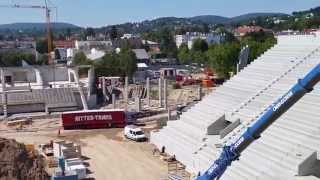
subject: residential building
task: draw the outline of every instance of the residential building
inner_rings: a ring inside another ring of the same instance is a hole
[[[75,48],[75,41],[71,40],[61,40],[59,41],[54,41],[54,46],[57,48],[65,48],[63,49]]]
[[[36,45],[35,41],[0,41],[0,52],[13,51],[17,51],[29,53],[34,54],[36,54]]]
[[[139,49],[143,48],[143,46],[142,39],[138,37],[133,37],[129,39],[125,38],[126,39],[117,39],[113,40],[112,44],[114,49],[118,48],[122,49],[120,48],[125,48],[129,46],[133,49]]]
[[[224,35],[220,33],[212,32],[208,33],[190,32],[185,33],[187,34],[181,35],[176,35],[175,37],[176,45],[178,48],[183,44],[187,44],[189,49],[191,49],[194,41],[197,39],[202,39],[206,41],[209,45],[214,44],[218,44],[224,41]]]
[[[150,57],[148,53],[147,53],[145,49],[133,49],[131,50],[135,53],[138,63],[141,63],[150,64]]]
[[[84,52],[89,52],[94,48],[98,50],[107,51],[113,50],[112,49],[112,42],[110,41],[75,41],[75,49],[77,50],[86,51]]]
[[[123,39],[129,39],[136,38],[140,38],[140,36],[135,34],[131,34],[127,33],[128,34],[122,34],[124,35],[120,38]]]
[[[159,43],[147,40],[142,40],[142,44],[145,46],[148,46],[149,47],[149,51],[157,53],[160,52],[160,45]]]
[[[264,31],[265,32],[272,32],[272,30],[261,28],[263,27],[257,26],[249,26],[243,25],[245,26],[240,26],[234,30],[234,35],[237,37],[242,37],[249,33]]]

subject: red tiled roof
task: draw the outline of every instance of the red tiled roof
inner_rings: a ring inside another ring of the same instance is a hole
[[[54,41],[54,44],[56,48],[75,48],[75,41]]]
[[[236,29],[235,28],[235,32],[241,34],[245,34],[253,32],[258,32],[262,30],[263,32],[264,30],[265,29],[259,26],[241,26],[239,27]]]

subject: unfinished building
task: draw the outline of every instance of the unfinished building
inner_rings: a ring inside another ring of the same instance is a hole
[[[94,69],[89,66],[72,67],[64,66],[30,66],[28,67],[4,67],[0,68],[0,79],[1,84],[0,89],[0,115],[2,114],[6,116],[12,114],[34,112],[48,112],[46,113],[81,109],[95,106],[96,100],[96,96],[93,90],[94,84]],[[80,71],[82,74],[78,75]]]
[[[311,35],[279,36],[277,44],[254,61],[235,76],[207,96],[203,100],[181,115],[180,120],[176,121],[169,121],[165,128],[151,133],[151,142],[159,148],[165,147],[167,153],[174,156],[186,166],[187,170],[195,175],[206,170],[214,161],[224,145],[232,143],[263,113],[274,101],[288,90],[297,80],[305,75],[311,68],[320,63],[320,35]],[[254,143],[242,153],[240,160],[233,163],[220,179],[224,180],[277,180],[281,179],[285,180],[302,179],[307,180],[320,179],[320,86],[318,85],[315,90],[304,97],[279,119]]]

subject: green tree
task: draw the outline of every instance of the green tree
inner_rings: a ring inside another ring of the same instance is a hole
[[[124,50],[119,53],[119,55],[120,67],[122,71],[122,76],[127,76],[132,77],[135,72],[137,68],[137,60],[135,54],[130,50]]]
[[[76,53],[73,60],[73,64],[78,65],[87,65],[91,64],[90,60],[88,60],[84,52],[80,52]]]
[[[85,32],[85,36],[88,37],[89,36],[94,37],[95,35],[96,34],[94,29],[92,28],[86,28]]]
[[[208,59],[210,67],[212,67],[218,75],[218,76],[226,78],[230,77],[229,76],[229,72],[231,72],[235,70],[238,59],[238,56],[240,51],[240,47],[238,43],[225,43],[227,44],[222,44],[214,46],[211,46],[207,53],[208,55]]]
[[[118,76],[122,77],[127,76],[132,77],[135,72],[137,68],[137,63],[135,55],[131,50],[124,50],[124,49],[118,54],[114,53],[107,53],[102,59],[95,62],[94,65],[98,76]]]
[[[160,41],[160,48],[163,53],[168,54],[166,55],[170,58],[178,56],[177,55],[177,48],[173,37],[174,37],[173,31],[171,31],[168,27],[164,27],[166,28],[162,28],[158,33],[160,34],[158,34]]]
[[[192,58],[188,47],[184,42],[179,48],[178,53],[178,59],[181,64],[187,64],[191,63]]]
[[[110,38],[113,40],[117,38],[118,38],[118,31],[116,26],[112,26],[111,29],[110,34]]]
[[[205,23],[201,26],[203,26],[203,32],[205,33],[209,33],[210,32],[210,28],[208,24],[206,23]]]
[[[5,66],[9,67],[13,66],[21,66],[22,64],[22,60],[26,61],[28,64],[32,65],[36,64],[35,57],[33,54],[16,51],[8,51],[0,54],[0,59],[4,65]]]
[[[208,64],[208,57],[206,52],[198,51],[191,51],[191,54],[193,61],[194,62],[202,64]]]
[[[249,60],[249,62],[253,61],[255,59],[263,53],[269,49],[276,44],[276,40],[272,34],[263,32],[260,32],[256,33],[252,33],[248,34],[242,39],[241,44],[244,45],[248,45],[250,49]]]
[[[192,50],[195,51],[199,51],[204,52],[208,50],[208,44],[205,40],[201,39],[197,39],[195,40],[194,41],[192,46]]]
[[[118,55],[114,53],[106,53],[104,57],[99,60],[97,60],[94,64],[96,70],[96,74],[99,76],[116,76],[120,74],[118,74],[121,70],[118,68],[120,67],[119,62],[117,57]]]
[[[39,54],[44,54],[48,53],[48,40],[46,39],[40,39],[36,41],[36,48],[37,52],[41,53]],[[52,41],[51,44],[51,46],[54,50],[54,45]]]

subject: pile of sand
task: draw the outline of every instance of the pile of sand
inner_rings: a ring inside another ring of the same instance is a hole
[[[46,172],[44,167],[44,163],[40,156],[35,155],[31,155],[27,151],[24,145],[19,143],[14,140],[11,140],[0,138],[0,180],[48,180],[49,178]]]

